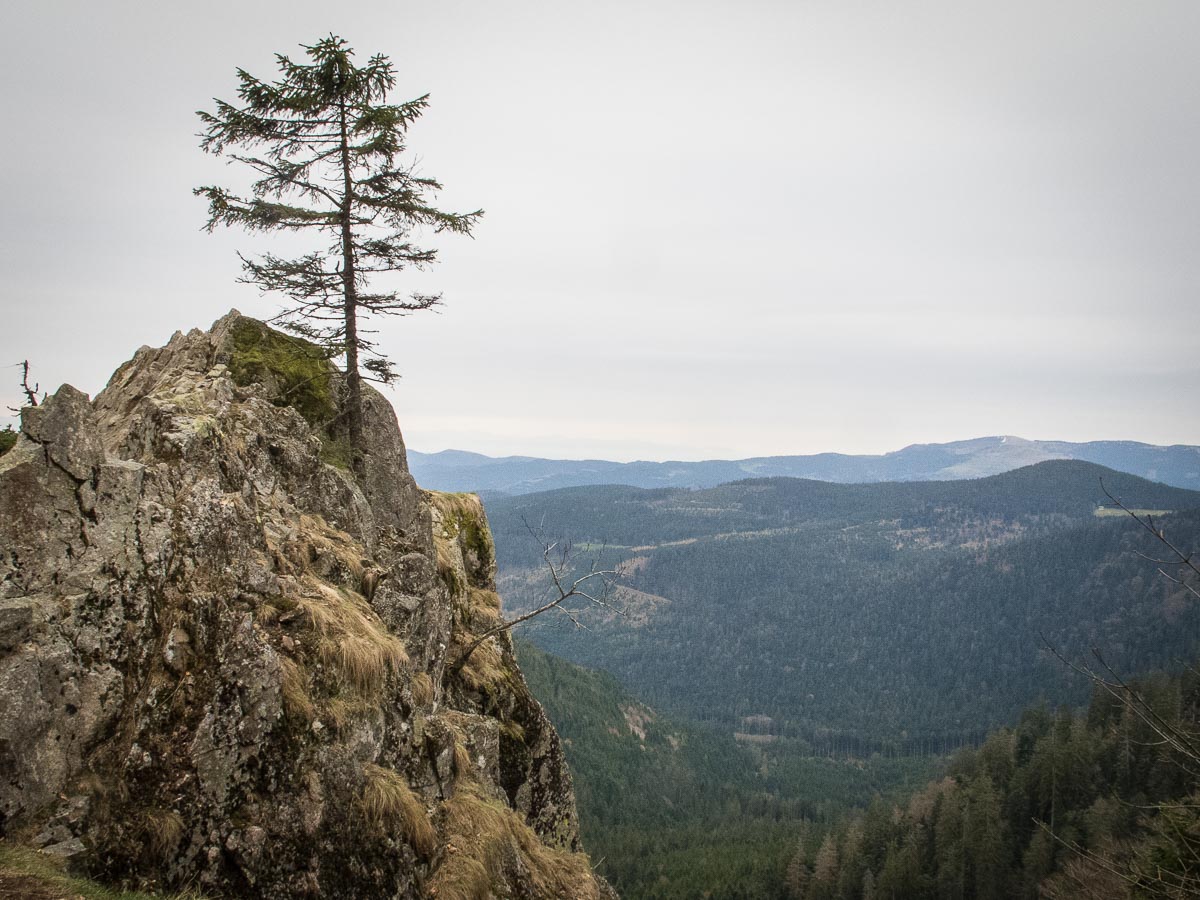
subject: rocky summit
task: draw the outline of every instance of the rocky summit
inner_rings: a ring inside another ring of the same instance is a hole
[[[177,333],[165,347],[140,349],[93,401],[70,385],[22,413],[21,437],[0,459],[0,833],[7,842],[39,847],[106,883],[219,897],[615,897],[580,850],[573,790],[557,736],[524,682],[506,632],[488,640],[463,661],[463,650],[499,618],[493,543],[477,498],[423,492],[409,475],[402,436],[387,400],[367,389],[364,452],[354,465],[338,426],[342,376],[316,348],[232,311],[206,332]]]

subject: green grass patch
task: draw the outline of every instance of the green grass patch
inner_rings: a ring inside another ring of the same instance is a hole
[[[0,896],[23,896],[36,899],[68,897],[89,900],[162,900],[166,895],[122,891],[109,888],[88,879],[68,875],[62,862],[36,850],[0,842]],[[168,895],[177,900],[201,900],[200,894]]]
[[[347,471],[352,470],[353,453],[348,439],[344,437],[334,438],[321,434],[322,445],[320,455],[322,461],[337,468]]]
[[[1140,517],[1151,516],[1158,516],[1167,515],[1173,512],[1172,510],[1160,509],[1134,509],[1126,510],[1114,507],[1102,507],[1095,509],[1093,515],[1101,518],[1127,516],[1131,513]]]
[[[19,433],[13,429],[11,424],[0,431],[0,457],[13,447],[18,439]]]

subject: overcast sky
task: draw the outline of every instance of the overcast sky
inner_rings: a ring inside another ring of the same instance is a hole
[[[869,452],[996,433],[1061,440],[1123,439],[1200,445],[1200,2],[1174,2],[612,2],[126,2],[32,0],[3,4],[3,111],[0,364],[31,359],[43,387],[69,382],[94,395],[140,344],[162,345],[177,328],[206,327],[231,307],[266,318],[279,302],[239,283],[237,254],[280,249],[272,235],[202,232],[205,204],[190,193],[199,183],[238,183],[239,173],[197,149],[195,111],[236,95],[235,67],[273,77],[273,56],[336,31],[366,57],[383,52],[398,66],[397,100],[431,92],[432,108],[409,134],[423,171],[443,181],[443,208],[487,211],[473,239],[440,237],[441,264],[403,286],[445,292],[444,311],[379,323],[381,344],[404,375],[391,394],[410,448],[431,451],[451,447],[501,454],[691,459],[826,451]],[[17,369],[0,368],[0,405],[17,404]]]

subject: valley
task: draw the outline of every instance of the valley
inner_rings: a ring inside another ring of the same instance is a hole
[[[1155,574],[1153,537],[1113,505],[1105,490],[1133,508],[1150,512],[1187,546],[1200,545],[1200,495],[1084,463],[1055,461],[970,481],[844,485],[794,479],[757,479],[700,490],[582,487],[487,501],[506,606],[530,609],[546,583],[541,550],[531,531],[570,545],[578,565],[599,564],[616,572],[610,599],[623,613],[597,608],[573,612],[582,627],[552,611],[527,624],[519,648],[523,669],[563,736],[579,788],[582,829],[604,872],[626,897],[683,897],[703,883],[717,896],[785,896],[785,870],[801,831],[814,843],[806,852],[810,869],[822,834],[843,834],[848,818],[881,802],[898,805],[946,772],[957,752],[983,744],[993,728],[1016,724],[1028,707],[1082,708],[1093,684],[1057,658],[1086,659],[1094,647],[1123,674],[1178,668],[1200,650],[1200,612],[1183,587]],[[639,732],[631,731],[630,709],[638,709]]]

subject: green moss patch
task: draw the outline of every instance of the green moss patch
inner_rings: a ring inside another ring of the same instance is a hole
[[[256,383],[268,384],[276,390],[275,405],[292,406],[315,428],[324,429],[334,417],[335,411],[331,378],[332,368],[326,353],[322,348],[308,341],[276,331],[258,322],[242,318],[231,329],[232,349],[229,367],[235,383],[244,386]]]
[[[484,517],[484,510],[478,495],[471,493],[427,492],[442,514],[446,537],[459,540],[464,552],[472,552],[481,566],[488,567],[495,561],[495,547],[492,535]]]
[[[0,457],[14,446],[19,435],[11,426],[4,427],[6,428],[0,431]]]

